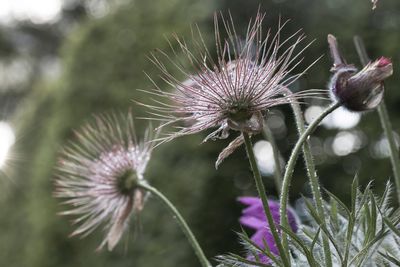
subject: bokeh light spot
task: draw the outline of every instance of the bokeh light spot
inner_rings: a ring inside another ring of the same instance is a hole
[[[342,107],[340,107],[334,111],[325,118],[321,123],[325,128],[332,129],[339,129],[344,130],[354,128],[360,122],[361,116],[359,113],[351,112],[346,109]],[[317,105],[313,105],[306,109],[304,114],[306,122],[309,124],[324,111],[325,108]]]
[[[274,173],[275,169],[275,165],[273,148],[271,144],[267,141],[263,140],[256,142],[253,149],[256,157],[257,163],[259,167],[262,174],[267,175],[271,175]]]
[[[9,151],[12,145],[14,144],[15,140],[15,136],[13,131],[11,127],[8,123],[4,122],[0,122],[0,168],[1,168],[5,165]]]
[[[30,20],[34,23],[46,23],[54,21],[59,17],[61,11],[62,5],[62,0],[43,0],[39,1],[23,0],[18,0],[6,1],[2,0],[0,3],[0,21],[4,23],[8,23],[14,20]]]

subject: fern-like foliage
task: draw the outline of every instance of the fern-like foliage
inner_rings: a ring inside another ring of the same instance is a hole
[[[352,184],[351,204],[349,208],[334,195],[328,191],[329,201],[325,202],[325,218],[320,217],[311,200],[303,198],[301,206],[302,212],[306,214],[298,232],[294,234],[292,230],[281,227],[281,231],[288,233],[291,252],[291,267],[310,266],[314,267],[325,266],[324,252],[322,245],[322,235],[327,236],[330,242],[332,261],[332,266],[349,267],[373,267],[400,266],[400,229],[398,225],[400,221],[400,213],[392,208],[390,201],[392,193],[392,185],[388,183],[381,197],[374,196],[369,183],[362,193],[359,189],[357,179]],[[220,263],[219,267],[242,267],[265,266],[284,266],[278,255],[272,254],[267,248],[263,250],[251,241],[244,232],[239,237],[245,248],[248,255],[254,255],[256,260],[251,262],[248,258],[233,254],[225,255],[217,257]]]

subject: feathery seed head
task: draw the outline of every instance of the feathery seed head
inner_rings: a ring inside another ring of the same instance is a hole
[[[170,72],[159,56],[153,55],[152,60],[161,71],[164,81],[175,88],[175,92],[168,92],[156,86],[154,94],[166,99],[170,104],[159,100],[155,106],[149,106],[160,119],[167,122],[162,126],[183,122],[184,126],[177,131],[169,134],[163,141],[169,141],[179,136],[196,133],[213,128],[218,128],[203,140],[227,138],[230,130],[255,134],[261,131],[264,121],[263,115],[269,108],[314,95],[316,91],[311,91],[295,93],[290,97],[286,96],[287,87],[301,76],[304,72],[289,76],[290,72],[302,61],[301,54],[309,44],[297,51],[297,47],[302,43],[305,37],[298,31],[285,40],[281,40],[280,32],[286,23],[279,25],[277,33],[273,35],[268,30],[266,36],[261,28],[265,14],[257,14],[256,18],[250,22],[244,40],[237,34],[231,17],[227,21],[223,15],[215,15],[215,40],[217,57],[214,61],[199,32],[200,39],[193,37],[192,41],[194,48],[190,47],[183,39],[176,38],[180,50],[187,58],[195,74],[189,72],[186,65],[175,61],[163,52],[159,53],[164,57],[186,77],[183,83]],[[224,31],[219,30],[222,22]],[[173,49],[174,55],[178,53]],[[226,33],[226,37],[221,36]]]
[[[118,242],[127,226],[132,213],[140,212],[143,208],[145,193],[137,184],[144,181],[143,175],[153,147],[151,141],[150,131],[147,132],[143,142],[138,142],[135,135],[132,115],[112,114],[96,116],[94,121],[86,124],[80,131],[76,132],[77,140],[64,148],[61,154],[59,163],[57,167],[58,175],[55,181],[55,197],[66,199],[63,204],[70,204],[72,208],[60,214],[78,216],[73,222],[79,226],[72,234],[85,236],[89,234],[101,225],[104,225],[104,229],[107,233],[99,249],[106,245],[111,251]]]

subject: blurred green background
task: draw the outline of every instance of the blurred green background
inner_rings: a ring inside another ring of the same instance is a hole
[[[396,86],[400,81],[396,69],[400,58],[400,2],[396,0],[382,0],[375,11],[371,10],[372,4],[367,0],[245,0],[198,1],[192,0],[114,0],[59,1],[35,1],[33,6],[24,7],[24,1],[10,1],[0,4],[0,127],[2,140],[10,140],[10,125],[15,133],[14,145],[7,155],[7,161],[1,164],[0,193],[0,266],[16,267],[85,266],[198,266],[196,259],[184,237],[167,211],[154,199],[149,200],[137,226],[132,224],[126,236],[113,252],[94,252],[104,235],[100,230],[86,239],[68,238],[73,228],[66,218],[56,215],[64,208],[52,196],[53,187],[52,178],[58,150],[72,134],[72,129],[78,127],[94,113],[115,109],[127,110],[130,106],[137,116],[145,116],[147,111],[130,100],[146,101],[147,95],[137,90],[153,87],[144,72],[159,82],[158,71],[147,57],[155,49],[168,50],[167,38],[176,33],[190,41],[191,26],[197,24],[213,50],[213,15],[215,11],[231,12],[239,32],[245,32],[248,21],[259,9],[266,12],[265,28],[276,29],[279,18],[291,19],[282,34],[287,36],[301,28],[313,44],[304,54],[305,58],[300,69],[305,68],[321,55],[323,56],[294,87],[294,90],[310,88],[326,88],[329,78],[330,61],[325,37],[330,33],[336,35],[349,62],[359,63],[352,41],[353,35],[363,36],[372,59],[384,55],[393,59],[394,75],[386,82],[386,100],[395,131],[400,132],[400,92]],[[190,224],[209,257],[232,251],[242,253],[234,231],[240,230],[237,219],[240,213],[240,206],[235,202],[238,195],[256,194],[243,148],[239,149],[215,171],[214,164],[219,152],[232,138],[200,145],[206,133],[174,140],[157,149],[147,171],[147,178],[176,204]],[[387,153],[387,143],[382,133],[376,112],[368,112],[361,116],[341,111],[323,123],[311,140],[322,185],[347,202],[351,181],[357,172],[363,185],[373,178],[376,191],[381,190],[386,180],[393,177]],[[297,139],[292,114],[287,106],[270,110],[267,120],[274,133],[284,161],[288,159],[291,147]],[[273,167],[268,143],[260,142],[255,145],[269,194],[276,197],[272,176]],[[291,197],[292,204],[302,195],[310,195],[304,168],[299,160],[292,186]],[[307,120],[311,119],[328,101],[313,101],[303,106]],[[137,121],[138,129],[145,129],[146,121]]]

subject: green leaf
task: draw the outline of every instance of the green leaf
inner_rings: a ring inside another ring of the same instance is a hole
[[[388,261],[392,263],[398,265],[396,266],[400,266],[400,260],[396,258],[393,256],[389,255],[389,253],[384,254],[380,252],[378,252],[380,255]]]
[[[251,251],[254,251],[256,255],[255,256],[257,259],[258,255],[256,254],[261,253],[265,255],[269,258],[276,264],[279,266],[284,266],[282,262],[279,257],[277,257],[270,251],[269,247],[265,244],[265,250],[263,249],[251,240],[245,232],[241,233],[237,233],[239,237],[243,244],[244,245]]]
[[[335,248],[340,259],[340,262],[343,262],[343,257],[338,245],[336,241],[333,237],[329,231],[326,227],[326,226],[324,222],[326,221],[321,218],[320,218],[316,210],[310,201],[306,199],[304,199],[305,201],[305,203],[309,211],[311,216],[313,217],[318,224],[321,229],[324,233],[328,237],[332,244]]]
[[[306,257],[308,262],[309,263],[311,267],[317,267],[318,265],[311,252],[304,243],[292,230],[287,228],[283,226],[280,226],[283,231],[299,246],[301,247],[301,249]]]

